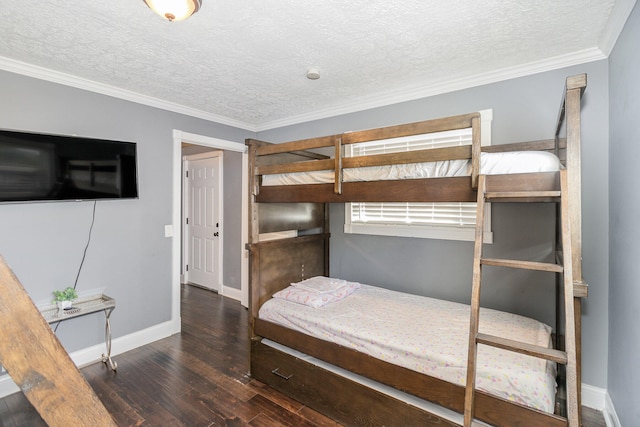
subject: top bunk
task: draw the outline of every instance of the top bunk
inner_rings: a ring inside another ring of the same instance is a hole
[[[483,146],[481,139],[481,118],[478,112],[393,126],[351,132],[276,144],[250,139],[245,142],[249,148],[250,187],[254,202],[266,203],[395,202],[475,202],[479,174],[493,175],[493,181],[508,180],[510,186],[524,190],[545,190],[557,188],[559,168],[580,170],[580,140],[579,135],[580,97],[586,86],[586,74],[568,77],[554,138],[548,140],[489,146]],[[440,148],[420,148],[413,151],[385,152],[378,147],[402,145],[407,140],[418,141],[418,146],[429,147],[428,141],[457,132],[467,133],[467,144]],[[578,180],[574,188],[580,188],[579,173]],[[566,137],[559,136],[564,129]]]

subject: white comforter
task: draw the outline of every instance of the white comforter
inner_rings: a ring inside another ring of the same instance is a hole
[[[469,160],[450,160],[444,161],[356,168],[343,169],[343,182],[390,180],[466,176],[470,175],[471,169]],[[519,152],[489,153],[481,153],[481,174],[493,175],[498,174],[527,173],[557,171],[562,167],[559,160],[553,153],[538,151],[523,151]],[[326,171],[301,172],[267,175],[263,176],[262,184],[266,186],[327,183],[334,183],[334,173],[331,169]]]

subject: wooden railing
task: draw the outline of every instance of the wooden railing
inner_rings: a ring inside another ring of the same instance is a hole
[[[274,144],[259,145],[255,148],[257,157],[288,153],[295,154],[303,151],[333,148],[333,158],[307,160],[284,163],[263,164],[258,160],[254,166],[255,177],[271,174],[332,170],[335,174],[334,183],[334,192],[340,195],[342,191],[342,170],[348,168],[430,162],[444,160],[471,159],[472,171],[472,187],[477,188],[477,179],[480,169],[481,136],[479,112],[394,126],[352,132],[310,139]],[[472,145],[420,150],[407,152],[349,157],[345,157],[343,147],[352,144],[461,129],[472,128]],[[255,187],[254,194],[258,191]]]

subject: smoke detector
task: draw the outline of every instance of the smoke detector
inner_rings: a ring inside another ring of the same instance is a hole
[[[320,78],[320,75],[318,69],[314,67],[310,68],[309,68],[307,72],[306,77],[311,80],[316,80]]]

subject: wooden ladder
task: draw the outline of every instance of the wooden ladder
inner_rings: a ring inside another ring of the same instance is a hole
[[[560,172],[560,191],[506,191],[502,188],[498,191],[487,191],[487,176],[481,175],[479,181],[473,271],[467,376],[464,411],[464,427],[470,427],[474,424],[474,405],[477,362],[477,351],[478,343],[556,362],[566,366],[567,422],[570,427],[577,427],[579,423],[579,413],[578,374],[576,350],[576,332],[574,316],[574,287],[571,264],[572,260],[569,209],[568,194],[567,177],[566,169]],[[480,300],[483,265],[553,272],[563,275],[565,322],[565,350],[561,351],[495,336],[479,333]],[[560,202],[562,259],[559,264],[503,259],[486,258],[482,257],[485,212],[486,202],[528,202],[551,201]]]

